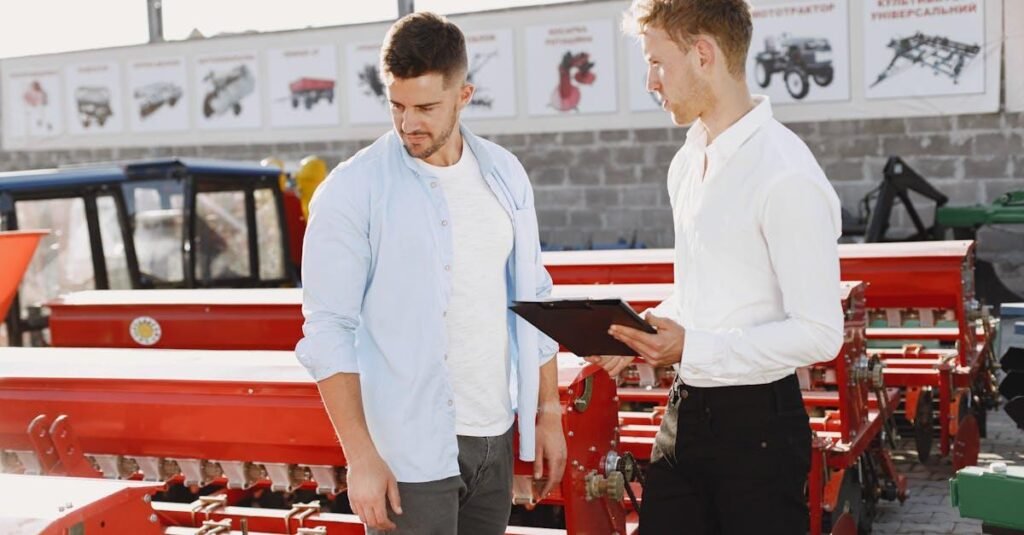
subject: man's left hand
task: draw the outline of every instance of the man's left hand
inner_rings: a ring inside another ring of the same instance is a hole
[[[536,428],[536,453],[534,465],[534,479],[538,480],[544,475],[544,466],[546,462],[548,479],[539,497],[544,498],[560,483],[565,469],[567,457],[567,449],[562,427],[561,414],[546,413],[542,412],[539,417]]]
[[[620,325],[612,325],[609,330],[609,334],[634,350],[650,364],[654,366],[669,366],[680,362],[685,341],[685,329],[677,323],[669,319],[656,316],[649,311],[645,317],[646,321],[657,329],[657,334],[652,334],[633,328]]]

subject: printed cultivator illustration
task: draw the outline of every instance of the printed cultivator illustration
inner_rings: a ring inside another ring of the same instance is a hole
[[[487,54],[479,53],[474,54],[467,73],[467,82],[476,85],[476,74],[492,59],[498,55],[498,51],[493,51]],[[493,105],[494,99],[487,95],[489,88],[478,85],[468,106],[490,109]]]
[[[763,88],[768,87],[774,74],[780,71],[787,91],[792,98],[799,100],[807,96],[810,89],[810,79],[823,88],[833,81],[834,74],[831,43],[826,39],[822,38],[790,37],[787,33],[778,38],[768,36],[765,40],[765,49],[756,55],[755,78],[758,85]]]
[[[307,110],[312,108],[314,104],[323,99],[329,104],[333,102],[335,91],[335,80],[331,79],[325,79],[304,77],[296,80],[290,83],[289,87],[291,103],[293,108],[298,108],[301,103]]]
[[[165,104],[169,107],[173,107],[181,98],[183,94],[182,88],[174,83],[166,82],[154,82],[138,88],[134,91],[134,98],[139,101],[139,116],[144,119],[160,108]]]
[[[109,88],[102,86],[81,86],[76,89],[75,94],[79,116],[79,119],[84,127],[89,127],[93,122],[97,123],[100,127],[104,126],[108,118],[113,115],[110,103],[110,92]]]
[[[954,84],[958,84],[960,75],[965,66],[975,58],[981,50],[979,45],[962,43],[940,36],[926,35],[918,32],[911,36],[892,40],[887,46],[893,50],[894,55],[891,61],[870,87],[873,87],[909,66],[920,65],[931,69],[934,75],[943,74],[951,78]],[[908,61],[897,67],[901,58]]]
[[[550,105],[558,111],[577,111],[581,98],[581,93],[576,84],[587,85],[593,84],[596,78],[592,70],[596,63],[590,61],[590,56],[586,51],[575,54],[568,50],[563,56],[558,68],[559,78],[558,84],[552,95]]]
[[[380,77],[379,69],[376,65],[366,64],[358,75],[359,79],[359,84],[363,89],[365,95],[376,97],[382,103],[386,103],[386,98],[384,85]]]
[[[47,93],[37,79],[29,83],[22,97],[30,117],[29,121],[35,124],[40,130],[53,131],[53,125],[46,117],[46,109],[49,104],[49,98]]]
[[[209,82],[211,89],[207,92],[203,102],[203,115],[207,118],[221,115],[231,109],[235,115],[240,115],[242,110],[241,101],[247,96],[253,93],[255,89],[255,78],[246,65],[239,65],[226,72],[218,72],[212,71],[204,77],[203,82]]]

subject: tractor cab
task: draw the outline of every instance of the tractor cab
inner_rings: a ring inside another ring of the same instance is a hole
[[[49,229],[32,259],[6,319],[6,338],[9,345],[44,345],[48,317],[44,304],[66,292],[89,289],[223,288],[296,286],[298,279],[294,239],[299,221],[290,221],[281,184],[281,169],[239,162],[181,159],[157,159],[41,170],[0,173],[0,230]]]

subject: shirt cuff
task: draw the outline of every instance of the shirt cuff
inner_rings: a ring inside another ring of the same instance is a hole
[[[538,357],[539,365],[542,366],[548,362],[557,355],[559,347],[558,343],[546,335],[538,331],[538,339],[539,355]]]
[[[343,340],[328,340],[323,333],[319,336],[305,337],[299,341],[295,350],[296,358],[307,370],[313,379],[318,382],[338,373],[358,373],[358,363],[353,351],[345,351]]]
[[[684,344],[680,366],[686,368],[698,369],[706,368],[718,361],[719,343],[719,337],[715,334],[706,330],[690,329],[686,329]]]

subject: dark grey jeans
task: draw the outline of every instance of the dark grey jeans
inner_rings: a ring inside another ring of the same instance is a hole
[[[388,507],[389,518],[398,526],[396,530],[385,532],[367,528],[367,535],[501,535],[505,533],[511,509],[514,453],[512,448],[513,432],[511,427],[505,434],[494,437],[478,437],[458,436],[460,475],[437,481],[418,483],[398,483],[403,515],[397,515]]]

